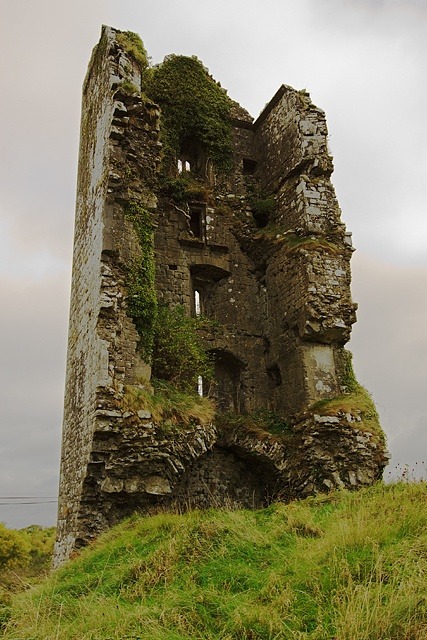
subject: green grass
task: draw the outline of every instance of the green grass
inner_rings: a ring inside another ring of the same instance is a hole
[[[169,383],[163,380],[152,379],[152,391],[137,385],[125,385],[123,400],[123,409],[137,413],[141,409],[148,410],[152,415],[153,420],[157,423],[167,427],[176,428],[194,423],[205,425],[212,422],[215,412],[214,402],[209,398],[199,396],[196,392],[192,393],[181,391]]]
[[[183,515],[161,514],[150,517],[133,517],[100,538],[97,542],[39,586],[15,598],[4,637],[9,640],[109,640],[113,639],[168,640],[260,639],[363,640],[421,640],[427,638],[427,530],[426,483],[380,485],[356,493],[342,492],[285,505],[277,504],[260,511],[193,511]]]
[[[360,416],[361,421],[354,424],[358,429],[367,431],[377,436],[380,443],[385,445],[385,435],[379,422],[379,416],[372,398],[369,392],[362,386],[356,382],[353,383],[349,392],[341,396],[329,399],[319,401],[310,407],[310,413],[320,413],[323,415],[351,414]]]

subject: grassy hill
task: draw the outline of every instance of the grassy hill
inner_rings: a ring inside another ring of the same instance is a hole
[[[147,518],[135,516],[100,538],[96,543],[40,584],[15,597],[5,625],[4,638],[11,640],[149,640],[273,639],[348,640],[425,640],[427,635],[427,487],[425,483],[399,483],[392,485],[380,485],[356,493],[342,492],[285,505],[276,504],[264,510],[227,512],[221,510],[197,511],[181,515],[164,513]]]

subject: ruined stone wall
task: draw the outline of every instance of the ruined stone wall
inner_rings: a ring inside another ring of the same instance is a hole
[[[138,190],[138,201],[155,208],[155,199],[150,190],[150,180],[159,159],[157,108],[117,89],[125,76],[140,86],[140,74],[132,59],[115,46],[113,31],[104,28],[100,42],[93,54],[83,89],[81,137],[77,194],[75,236],[64,414],[56,557],[58,561],[67,556],[78,540],[86,536],[87,520],[92,517],[96,506],[89,499],[84,484],[87,480],[89,467],[93,462],[94,437],[100,420],[116,408],[115,393],[123,389],[123,382],[149,373],[149,367],[140,358],[137,348],[140,337],[128,312],[126,277],[129,266],[141,250],[132,223],[126,215],[126,204],[134,197],[132,179],[145,187]],[[124,143],[125,127],[130,139]]]
[[[97,385],[108,382],[108,347],[97,334],[98,317],[101,306],[101,259],[103,240],[103,222],[107,185],[104,176],[108,169],[108,145],[112,112],[112,104],[110,94],[110,70],[107,55],[108,45],[106,33],[98,46],[98,55],[93,58],[84,86],[76,213],[71,302],[61,465],[61,485],[58,520],[58,528],[61,534],[59,554],[67,555],[74,544],[79,505],[86,467],[92,444],[92,433]]]
[[[379,478],[387,459],[381,432],[373,427],[372,413],[354,404],[319,410],[314,403],[356,389],[344,348],[356,315],[350,292],[351,239],[340,219],[340,212],[330,180],[332,161],[327,148],[327,132],[324,113],[312,104],[307,94],[283,85],[255,123],[246,111],[234,102],[231,113],[233,162],[229,172],[217,173],[198,140],[186,140],[182,158],[193,164],[192,149],[201,154],[205,171],[184,201],[176,199],[164,185],[179,178],[179,165],[162,165],[161,109],[141,92],[144,69],[118,32],[106,26],[93,55],[84,85],[62,455],[56,563],[135,510],[149,514],[157,509],[217,506],[264,506],[274,499],[287,500],[338,487],[368,485]],[[141,321],[141,289],[154,258],[156,302],[173,307],[181,304],[188,315],[196,315],[195,290],[200,295],[201,313],[209,320],[200,335],[215,364],[215,378],[210,391],[218,410],[213,423],[184,419],[181,424],[163,422],[144,407],[129,403],[129,389],[150,394],[150,316]],[[284,431],[275,435],[253,421],[258,412],[275,413]],[[269,205],[260,215],[259,202]]]

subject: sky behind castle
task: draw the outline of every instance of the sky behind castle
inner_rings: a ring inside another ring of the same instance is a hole
[[[427,383],[427,226],[426,206],[427,174],[426,82],[427,38],[427,0],[179,0],[73,0],[0,0],[1,83],[4,95],[0,105],[0,276],[1,298],[0,329],[0,520],[15,528],[33,523],[55,524],[73,235],[76,172],[78,151],[81,87],[92,49],[99,39],[101,24],[139,32],[155,64],[170,52],[197,55],[233,97],[256,117],[282,83],[310,91],[313,102],[325,110],[336,169],[332,177],[346,225],[352,233],[356,250],[352,262],[353,296],[360,306],[351,344],[358,378],[374,395],[393,457],[390,469],[407,464],[427,476],[427,412],[425,398]],[[18,496],[29,496],[19,502],[41,502],[30,497],[43,496],[43,504],[15,505]]]

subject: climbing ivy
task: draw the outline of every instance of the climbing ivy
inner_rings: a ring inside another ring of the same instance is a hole
[[[152,356],[157,312],[157,300],[155,287],[154,228],[150,213],[139,203],[133,201],[128,204],[125,210],[126,217],[131,220],[138,237],[140,249],[139,255],[131,260],[127,266],[128,309],[140,337],[139,346],[143,356],[147,361],[151,361]]]
[[[232,153],[231,146],[231,132],[230,113],[232,102],[223,89],[215,82],[198,58],[172,54],[166,57],[163,63],[153,68],[145,87],[146,94],[162,108],[162,138],[165,157],[171,159],[176,158],[186,140],[195,140],[201,143],[217,169],[221,171],[230,170]]]

